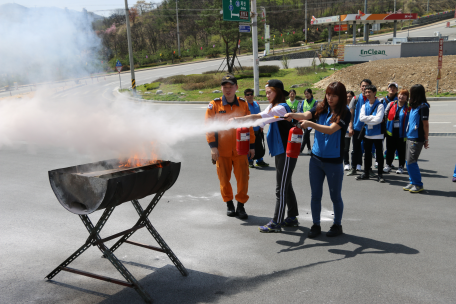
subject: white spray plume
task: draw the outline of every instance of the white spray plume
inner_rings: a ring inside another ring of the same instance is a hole
[[[120,158],[138,156],[142,158],[150,158],[152,154],[161,159],[182,158],[172,147],[179,142],[195,136],[204,137],[206,132],[211,132],[260,124],[264,119],[258,120],[254,123],[245,122],[241,123],[236,122],[216,121],[206,124],[203,119],[192,118],[185,115],[175,116],[176,114],[163,107],[142,103],[136,103],[120,97],[113,101],[109,101],[103,98],[86,100],[79,100],[75,98],[60,100],[47,95],[43,90],[36,94],[34,98],[25,97],[21,99],[14,98],[0,100],[0,148],[25,142],[32,147],[59,147],[77,151],[91,156],[95,160],[107,155],[113,155]]]

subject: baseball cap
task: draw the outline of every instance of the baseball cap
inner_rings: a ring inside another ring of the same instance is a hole
[[[395,82],[390,82],[388,85],[388,89],[390,86],[395,86],[398,90],[398,84]]]
[[[272,79],[267,81],[266,87],[273,87],[279,89],[281,89],[285,97],[289,95],[289,92],[284,90],[284,86],[282,82],[282,81],[276,79]]]
[[[226,83],[231,83],[229,84],[237,85],[237,79],[232,75],[231,75],[227,74],[229,75],[224,76],[221,81],[221,85],[222,85]]]

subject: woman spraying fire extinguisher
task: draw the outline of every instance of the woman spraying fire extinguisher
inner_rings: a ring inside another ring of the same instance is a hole
[[[265,88],[267,98],[270,103],[266,109],[258,114],[249,115],[241,117],[233,118],[237,122],[252,122],[252,125],[263,127],[267,124],[270,124],[267,136],[267,141],[270,155],[275,157],[276,177],[276,203],[274,216],[270,222],[263,226],[259,227],[260,232],[280,232],[282,226],[297,226],[299,223],[297,218],[298,214],[298,209],[296,197],[292,185],[292,175],[297,162],[297,156],[299,153],[300,145],[302,138],[302,131],[294,127],[292,123],[283,119],[284,115],[292,111],[285,101],[285,97],[289,94],[284,89],[283,83],[279,80],[269,80]],[[287,152],[287,144],[289,149],[294,144],[296,148],[296,153]],[[289,207],[286,219],[285,217],[285,206]],[[297,130],[298,132],[292,132]]]
[[[327,88],[324,100],[311,110],[304,113],[290,113],[285,115],[290,122],[293,119],[300,120],[300,124],[303,129],[310,127],[315,129],[315,136],[309,164],[309,177],[311,189],[311,207],[313,223],[308,235],[309,238],[313,238],[321,234],[320,218],[322,193],[324,179],[327,178],[334,210],[334,223],[326,235],[332,237],[342,234],[342,228],[341,221],[344,206],[341,195],[343,177],[344,175],[343,162],[344,140],[347,128],[351,118],[351,114],[346,105],[347,95],[345,86],[339,82],[333,82]],[[309,121],[316,120],[316,122]]]

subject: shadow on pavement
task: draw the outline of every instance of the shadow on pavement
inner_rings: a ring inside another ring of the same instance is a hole
[[[428,190],[425,188],[420,194],[431,196],[449,197],[455,197],[456,199],[456,190],[451,192],[442,191],[438,190]]]
[[[255,291],[260,286],[270,281],[272,274],[276,281],[295,272],[322,264],[334,262],[364,254],[418,254],[419,251],[401,244],[394,244],[347,234],[334,238],[328,238],[323,235],[315,239],[321,243],[304,245],[308,228],[300,227],[282,232],[287,234],[300,235],[301,239],[297,243],[285,241],[280,241],[276,243],[289,247],[279,252],[284,252],[315,247],[328,247],[328,252],[338,255],[335,259],[321,261],[300,266],[293,268],[248,278],[244,277],[225,277],[220,275],[189,270],[189,277],[182,277],[173,265],[168,265],[159,269],[142,279],[140,283],[154,300],[154,303],[214,303],[219,301],[221,297],[228,297],[243,292]],[[142,303],[142,299],[131,289],[126,288],[120,292],[100,302],[104,304],[113,303]],[[360,246],[353,251],[337,249],[332,247],[346,244],[351,243]]]
[[[98,292],[75,286],[63,283],[58,282],[53,280],[46,280],[45,282],[47,283],[56,285],[60,287],[64,287],[82,292],[84,293],[93,295],[104,298],[109,298],[111,295]]]
[[[289,248],[282,249],[280,252],[286,252],[316,247],[330,247],[344,245],[350,243],[360,246],[358,248],[352,251],[335,249],[331,248],[328,251],[335,254],[345,255],[343,258],[350,258],[360,254],[365,254],[369,253],[376,254],[385,254],[389,253],[400,254],[418,254],[419,251],[401,244],[394,244],[348,234],[344,234],[340,236],[332,238],[326,237],[324,232],[319,236],[313,240],[319,241],[321,243],[305,244],[308,228],[299,227],[296,232],[282,232],[282,233],[299,236],[300,236],[299,242],[277,241],[278,244]]]

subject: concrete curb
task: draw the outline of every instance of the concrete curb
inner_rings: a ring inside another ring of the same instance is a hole
[[[128,96],[127,96],[119,92],[119,87],[116,87],[114,90],[115,95],[120,96],[122,96],[133,101],[140,102],[149,102],[153,103],[170,104],[207,104],[211,101],[210,100],[204,101],[170,101],[150,100]],[[427,98],[428,101],[456,101],[456,97],[430,97],[432,98]],[[269,102],[267,101],[260,101],[257,103],[262,104],[269,104]]]

